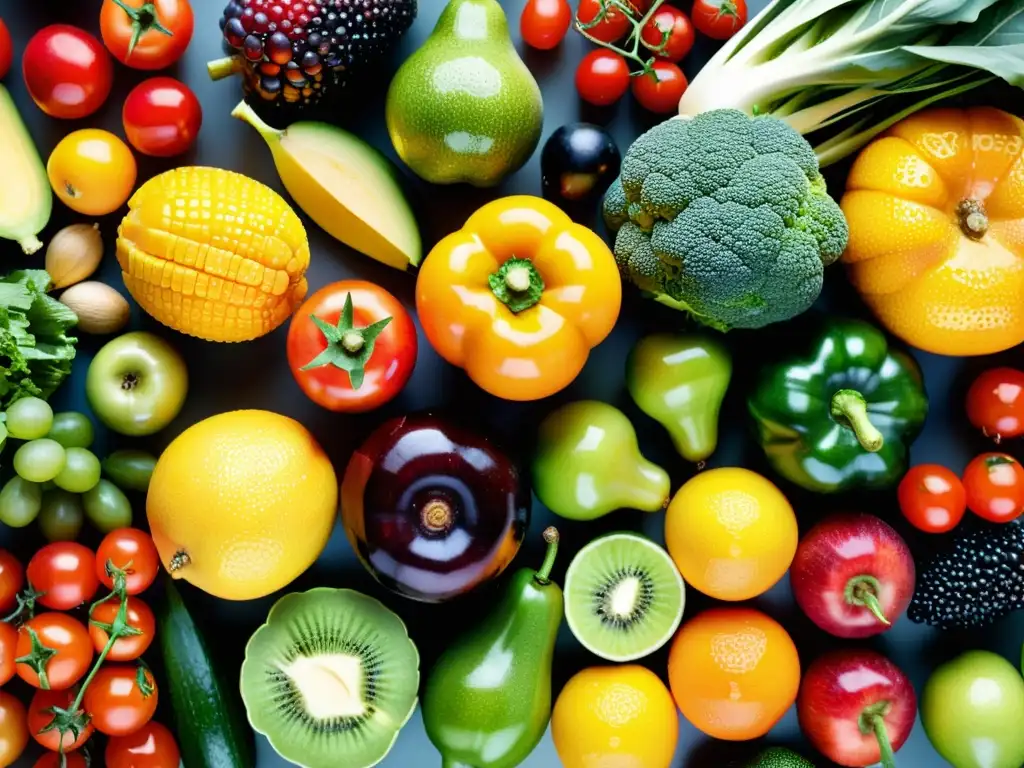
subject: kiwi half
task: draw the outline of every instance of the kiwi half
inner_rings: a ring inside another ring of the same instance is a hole
[[[369,768],[376,765],[389,753],[400,731],[415,710],[420,677],[418,652],[400,618],[378,601],[353,590],[320,588],[288,595],[274,605],[265,624],[256,630],[248,643],[241,671],[241,693],[252,728],[265,735],[281,757],[306,768]]]
[[[599,537],[580,550],[568,568],[564,585],[566,618],[571,631],[580,643],[597,656],[610,661],[623,662],[641,658],[661,648],[672,636],[680,624],[685,602],[685,587],[681,575],[667,552],[655,543],[638,534],[622,532]]]

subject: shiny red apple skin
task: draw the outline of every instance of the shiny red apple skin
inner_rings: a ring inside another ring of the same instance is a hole
[[[881,759],[879,743],[872,731],[863,732],[860,725],[862,715],[876,707],[888,706],[883,718],[893,753],[901,748],[911,733],[917,713],[917,700],[914,688],[904,673],[885,656],[867,649],[846,649],[829,652],[817,659],[805,670],[797,698],[797,713],[802,732],[817,750],[838,765],[853,768],[877,765]]]
[[[857,513],[837,513],[819,522],[800,541],[789,574],[795,599],[807,616],[822,630],[840,638],[865,638],[887,631],[905,611],[913,595],[916,571],[912,555],[905,541],[891,526],[873,515]],[[846,598],[847,585],[860,577],[869,584],[877,583],[876,595],[879,607],[891,625],[883,624],[866,606],[849,603]]]

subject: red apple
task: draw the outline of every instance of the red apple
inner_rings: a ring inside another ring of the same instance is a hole
[[[895,768],[894,755],[905,743],[913,727],[917,710],[917,701],[913,686],[899,668],[879,653],[864,649],[830,651],[813,662],[803,674],[797,701],[797,711],[801,730],[817,750],[838,765],[860,768],[881,763],[886,768]]]
[[[800,542],[790,570],[791,584],[796,601],[809,618],[824,631],[841,638],[863,638],[885,632],[906,609],[913,595],[915,583],[915,566],[910,550],[900,535],[889,525],[871,514],[844,514],[831,515],[813,527]]]

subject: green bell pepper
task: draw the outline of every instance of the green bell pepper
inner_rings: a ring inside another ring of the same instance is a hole
[[[898,483],[907,468],[909,445],[918,436],[927,414],[928,404],[921,371],[909,353],[891,349],[883,332],[859,319],[826,319],[820,333],[801,356],[765,367],[748,399],[748,410],[755,420],[759,441],[770,464],[781,476],[808,490],[829,493],[856,488],[879,489]]]

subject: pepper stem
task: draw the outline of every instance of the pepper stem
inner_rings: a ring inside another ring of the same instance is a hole
[[[496,298],[508,307],[511,312],[518,313],[530,308],[537,304],[541,298],[545,287],[541,274],[530,260],[512,256],[497,271],[488,277],[489,285]]]
[[[862,712],[858,723],[860,731],[864,734],[875,734],[880,750],[880,762],[883,768],[896,768],[895,756],[889,738],[884,718],[891,708],[889,701],[883,701],[868,707]]]
[[[965,199],[960,201],[956,210],[961,230],[970,239],[979,240],[985,235],[989,227],[989,220],[982,202],[974,199]]]
[[[870,421],[867,410],[867,404],[862,394],[852,389],[841,389],[832,396],[830,413],[833,419],[842,426],[852,429],[855,434],[860,445],[868,452],[877,452],[883,447],[884,441],[883,435]]]
[[[547,527],[543,533],[543,538],[547,545],[547,548],[544,559],[534,578],[540,585],[547,585],[550,581],[550,574],[554,564],[557,554],[559,542],[559,535],[557,530],[553,527]]]
[[[844,597],[847,604],[866,608],[879,621],[886,626],[891,626],[891,622],[886,617],[878,599],[878,595],[881,585],[875,577],[868,575],[860,575],[849,580],[844,590]]]

